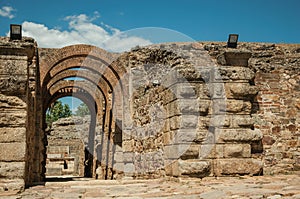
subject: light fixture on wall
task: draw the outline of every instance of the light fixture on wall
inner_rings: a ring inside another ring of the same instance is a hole
[[[10,27],[10,40],[21,40],[22,38],[22,26],[20,25],[15,24],[11,24]]]
[[[237,34],[229,34],[228,42],[227,43],[227,47],[230,48],[236,48],[237,46],[238,39],[239,35]]]

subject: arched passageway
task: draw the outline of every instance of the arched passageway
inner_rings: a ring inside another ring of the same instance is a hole
[[[97,129],[101,124],[97,123],[93,104],[88,103],[88,99],[83,101],[73,95],[70,97],[63,97],[51,104],[47,111],[46,118],[47,127],[45,131],[47,137],[46,164],[46,181],[53,180],[61,180],[62,178],[85,177],[91,176],[91,170],[89,162],[89,142],[89,135],[93,135]],[[73,109],[77,107],[77,111]]]
[[[104,179],[112,179],[114,173],[112,168],[114,163],[112,158],[113,154],[116,150],[112,142],[116,141],[114,134],[115,130],[116,118],[113,114],[112,109],[115,103],[115,98],[122,99],[121,94],[120,77],[125,70],[110,64],[115,60],[115,56],[99,48],[87,45],[75,45],[58,49],[54,49],[50,52],[45,53],[41,58],[40,63],[41,106],[41,111],[43,115],[41,127],[42,127],[42,137],[43,143],[41,143],[38,152],[40,158],[36,164],[40,163],[40,173],[38,174],[42,180],[45,176],[46,154],[47,137],[45,135],[46,124],[45,121],[45,115],[48,107],[59,98],[70,96],[76,97],[84,102],[89,108],[91,115],[91,120],[88,132],[88,140],[85,144],[85,166],[84,177],[94,177]],[[122,139],[118,139],[118,145],[121,146]],[[118,134],[121,135],[120,128],[118,128]],[[118,104],[123,103],[119,100]]]

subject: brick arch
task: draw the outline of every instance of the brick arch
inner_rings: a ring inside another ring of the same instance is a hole
[[[106,102],[106,97],[103,93],[99,88],[93,90],[94,84],[91,88],[86,82],[80,81],[82,82],[66,81],[60,81],[52,87],[51,86],[50,94],[51,94],[48,100],[45,101],[45,108],[49,103],[53,102],[55,98],[57,99],[57,98],[66,96],[70,96],[73,94],[85,95],[90,96],[88,97],[92,99],[97,103],[99,103],[102,97]],[[57,96],[58,96],[60,97],[56,97]]]
[[[120,85],[120,77],[126,72],[125,67],[117,65],[109,65],[119,56],[108,52],[94,46],[80,44],[82,45],[75,45],[69,46],[59,49],[54,49],[44,52],[42,59],[40,61],[40,82],[42,95],[43,107],[47,107],[47,101],[52,98],[52,95],[62,89],[67,88],[63,79],[67,77],[75,76],[75,72],[69,69],[78,67],[82,67],[88,71],[77,71],[81,77],[95,83],[99,87],[98,89],[102,92],[106,99],[106,108],[108,112],[112,107],[114,95],[113,90],[115,85]],[[122,98],[122,91],[118,89],[119,98]],[[69,92],[72,92],[74,84],[69,86]],[[80,84],[83,87],[87,85]],[[90,95],[94,95],[93,91]],[[99,76],[97,80],[97,75]]]
[[[79,68],[88,70],[92,73],[98,74],[98,78],[105,77],[110,84],[116,84],[116,83],[119,79],[119,75],[116,75],[116,72],[109,67],[106,63],[104,63],[100,60],[97,59],[87,58],[83,56],[77,56],[79,57],[74,57],[64,60],[60,62],[50,69],[49,74],[48,72],[43,81],[44,85],[48,83],[52,78],[61,72],[67,70],[75,68]],[[80,70],[78,70],[79,74]]]
[[[120,79],[120,76],[125,73],[124,69],[116,66],[116,65],[111,66],[110,64],[118,57],[118,55],[110,53],[100,48],[94,46],[81,44],[79,45],[75,45],[64,47],[46,55],[40,63],[40,73],[41,85],[44,85],[48,81],[46,77],[54,67],[61,67],[59,71],[67,69],[67,67],[71,65],[75,66],[79,66],[87,59],[94,60],[98,61],[97,65],[100,62],[107,67],[109,67],[112,72],[117,79]],[[81,60],[76,58],[81,57]]]
[[[93,46],[87,45],[75,45],[69,46],[60,49],[54,50],[42,58],[41,63],[40,71],[42,91],[44,97],[43,101],[47,101],[47,98],[51,97],[51,89],[53,89],[53,85],[60,81],[65,77],[74,76],[75,72],[69,70],[73,68],[81,67],[88,70],[88,72],[82,71],[78,71],[79,75],[80,76],[93,82],[98,84],[101,90],[108,100],[106,106],[108,112],[112,107],[115,100],[122,101],[122,86],[120,80],[122,75],[126,73],[126,66],[118,64],[111,64],[118,56],[118,55],[107,52],[102,49]],[[97,76],[97,75],[100,77],[97,83]],[[117,87],[115,93],[113,90]],[[119,107],[123,106],[121,102]],[[118,96],[115,98],[116,94]]]
[[[103,95],[106,93],[110,92],[110,91],[112,88],[110,84],[106,79],[102,78],[99,79],[99,76],[96,74],[92,73],[89,71],[80,71],[78,74],[78,71],[72,70],[65,70],[67,71],[63,71],[52,78],[49,82],[47,86],[47,90],[49,91],[55,84],[61,81],[64,81],[65,78],[74,77],[79,77],[84,79],[92,83],[93,83],[94,86],[96,86],[102,91]],[[75,85],[77,84],[75,83],[74,83]]]
[[[80,67],[88,70],[86,71],[78,71],[76,76],[80,76],[95,83],[99,88],[100,92],[102,92],[106,99],[106,108],[108,112],[111,109],[113,98],[112,90],[114,86],[119,84],[120,77],[125,70],[115,65],[110,67],[110,63],[118,56],[102,49],[88,45],[72,45],[59,49],[53,50],[42,58],[40,62],[40,74],[43,102],[49,101],[53,94],[62,89],[66,88],[65,83],[67,82],[62,82],[65,77],[75,76],[75,72],[69,69]],[[69,92],[73,92],[73,85],[69,85]],[[47,105],[43,103],[44,108]],[[56,88],[56,92],[52,90]],[[90,95],[94,95],[92,91]],[[81,83],[80,86],[84,86]]]
[[[110,78],[112,79],[109,80],[107,76],[109,76],[112,74],[108,71],[106,71],[106,74],[102,74],[90,66],[85,67],[81,67],[81,69],[79,70],[69,70],[75,68],[76,68],[76,66],[70,65],[65,69],[56,73],[52,78],[47,81],[46,87],[48,89],[55,83],[58,81],[62,80],[63,78],[72,77],[79,77],[90,80],[90,81],[95,83],[96,85],[99,81],[102,84],[106,84],[108,88],[113,89],[113,85],[111,84],[117,84],[115,83],[119,80],[115,79]]]

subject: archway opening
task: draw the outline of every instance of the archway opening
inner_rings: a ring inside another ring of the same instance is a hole
[[[45,131],[47,140],[46,151],[46,174],[45,172],[46,181],[51,180],[58,180],[79,177],[92,177],[92,165],[93,159],[89,144],[90,137],[95,133],[96,129],[100,124],[95,120],[95,110],[92,110],[91,106],[87,104],[78,98],[69,96],[70,97],[62,97],[51,103],[48,107],[46,113],[46,119],[47,127]]]
[[[124,70],[116,65],[110,65],[113,59],[112,55],[101,49],[92,46],[82,45],[75,45],[66,47],[48,53],[41,61],[41,94],[42,112],[40,142],[40,147],[37,149],[40,154],[39,159],[33,160],[39,168],[39,171],[33,174],[39,179],[43,180],[49,176],[46,168],[48,159],[47,150],[49,143],[47,143],[48,134],[46,120],[47,109],[56,101],[64,97],[75,97],[80,99],[88,106],[91,113],[90,120],[89,129],[84,132],[88,132],[88,141],[84,142],[84,166],[83,177],[91,177],[101,179],[114,179],[114,165],[120,165],[122,162],[121,158],[116,161],[114,154],[116,153],[120,154],[122,145],[121,114],[122,101],[117,99],[122,99],[122,88],[119,84],[120,74],[124,73]],[[61,162],[61,167],[66,170],[71,168],[66,160]],[[112,110],[114,106],[118,108],[118,117]],[[116,124],[121,128],[115,128]]]

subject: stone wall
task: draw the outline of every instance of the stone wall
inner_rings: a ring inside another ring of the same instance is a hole
[[[64,118],[60,119],[52,124],[51,128],[47,132],[47,148],[46,177],[57,176],[77,176],[84,177],[85,146],[87,145],[88,141],[88,136],[90,121],[90,116],[83,117],[79,117],[71,116],[73,117]]]
[[[35,88],[36,54],[36,45],[33,39],[25,38],[21,41],[9,41],[9,38],[0,38],[0,122],[0,191],[21,190],[25,187],[25,184],[28,180],[28,176],[32,176],[33,171],[31,169],[34,165],[29,165],[33,159],[33,154],[29,153],[30,149],[27,147],[33,147],[37,144],[34,139],[35,124],[34,121],[34,101],[36,86]]]
[[[195,177],[244,174],[258,175],[262,174],[263,164],[261,157],[254,154],[256,144],[262,140],[263,135],[259,129],[254,129],[254,121],[252,116],[255,105],[255,97],[258,91],[253,84],[255,73],[248,65],[248,60],[252,55],[247,51],[228,51],[222,54],[223,64],[219,64],[207,52],[204,45],[197,43],[188,43],[184,44],[163,44],[134,50],[124,57],[123,63],[129,68],[129,94],[129,105],[124,107],[126,120],[123,134],[124,168],[125,175],[135,177],[149,178],[167,175],[174,176],[191,176]]]
[[[254,55],[258,58],[252,60],[254,66],[257,70],[256,74],[255,83],[259,89],[259,93],[257,97],[258,108],[259,110],[255,118],[256,120],[256,128],[259,128],[263,132],[264,136],[262,142],[264,150],[263,156],[264,162],[264,173],[268,175],[279,174],[288,174],[300,170],[300,57],[300,45],[266,45],[257,47],[254,51]]]
[[[252,84],[256,86],[258,93],[253,103],[255,112],[252,114],[254,122],[255,129],[259,129],[263,134],[263,138],[261,142],[256,143],[253,149],[254,153],[259,152],[257,155],[263,159],[264,167],[264,174],[270,175],[277,174],[288,174],[294,172],[299,171],[300,161],[300,139],[299,135],[300,129],[299,121],[300,77],[300,44],[288,44],[248,43],[241,43],[238,48],[241,50],[251,52],[252,56],[249,60],[249,66],[255,73],[255,77]],[[225,51],[224,44],[216,43],[205,46],[212,56],[222,62],[219,55]]]

